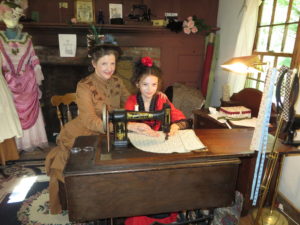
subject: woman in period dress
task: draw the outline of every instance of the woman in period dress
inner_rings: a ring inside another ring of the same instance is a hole
[[[3,20],[7,28],[5,31],[0,31],[0,47],[2,62],[2,73],[6,80],[8,86],[12,92],[15,105],[23,131],[23,137],[16,139],[18,149],[28,150],[33,149],[38,146],[43,147],[48,143],[45,130],[45,126],[39,101],[41,94],[38,86],[39,86],[44,78],[41,69],[38,58],[34,51],[30,34],[21,32],[21,25],[18,23],[19,19],[23,12],[21,6],[11,1],[10,2],[4,1],[0,5],[0,19]]]
[[[64,183],[63,171],[70,153],[70,150],[74,143],[76,137],[81,136],[96,135],[104,132],[101,117],[103,104],[107,105],[109,110],[117,109],[123,106],[129,94],[122,81],[118,76],[114,75],[116,66],[116,61],[121,51],[121,49],[113,42],[91,45],[88,53],[89,53],[94,71],[90,75],[78,82],[76,92],[76,100],[79,112],[79,114],[76,118],[64,125],[57,139],[58,146],[52,149],[46,157],[45,165],[48,177],[50,175],[49,190],[50,213],[57,214],[62,212],[61,200],[59,197],[59,182]]]

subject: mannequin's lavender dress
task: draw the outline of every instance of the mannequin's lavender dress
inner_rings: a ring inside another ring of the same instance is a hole
[[[23,137],[16,139],[18,149],[25,149],[23,150],[31,149],[37,146],[42,146],[46,144],[47,140],[44,123],[39,100],[41,96],[38,85],[40,85],[42,80],[44,79],[38,59],[34,51],[30,35],[24,32],[20,40],[8,40],[2,30],[0,33],[0,46],[2,61],[2,72],[6,80],[8,86],[13,94],[13,98],[23,131]]]

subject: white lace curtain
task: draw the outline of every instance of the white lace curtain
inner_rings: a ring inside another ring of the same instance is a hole
[[[227,72],[221,69],[220,65],[231,58],[241,56],[247,56],[252,54],[253,45],[255,36],[259,6],[262,0],[219,0],[218,25],[220,28],[220,47],[218,60],[215,75],[215,81],[213,90],[215,90],[212,94],[212,100],[211,105],[215,106],[219,105],[219,101],[222,96],[222,89],[225,84],[229,84],[231,88],[231,94],[239,91],[244,88],[246,76]]]
[[[256,30],[258,13],[259,6],[261,1],[259,0],[244,0],[244,2],[240,12],[242,19],[242,21],[236,44],[234,53],[233,57],[244,56],[248,56],[252,54],[253,47]],[[228,79],[228,83],[232,88],[233,93],[237,92],[244,88],[246,77],[245,75],[238,75],[230,72]]]

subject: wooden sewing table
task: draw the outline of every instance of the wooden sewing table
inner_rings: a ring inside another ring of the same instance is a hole
[[[67,205],[69,212],[69,219],[73,222],[79,222],[95,220],[105,218],[124,217],[202,208],[211,208],[228,206],[233,203],[236,189],[244,195],[243,215],[247,213],[251,206],[250,195],[252,180],[256,157],[255,153],[249,150],[253,130],[241,129],[211,129],[209,130],[194,130],[201,140],[208,148],[208,152],[196,152],[177,154],[157,154],[140,151],[131,146],[126,148],[112,149],[110,153],[106,153],[105,138],[97,136],[78,137],[74,145],[78,147],[91,146],[97,147],[95,151],[71,154],[64,171]],[[278,148],[282,152],[291,152],[291,147],[278,144]],[[270,135],[268,147],[271,147],[272,139]]]

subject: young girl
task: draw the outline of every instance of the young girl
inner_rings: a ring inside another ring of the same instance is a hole
[[[139,92],[135,95],[130,96],[127,100],[125,104],[125,110],[146,111],[155,111],[162,110],[164,103],[168,103],[171,108],[171,125],[169,135],[174,135],[178,130],[187,128],[189,124],[184,115],[180,110],[176,109],[172,103],[164,96],[160,94],[157,94],[159,87],[161,83],[161,70],[155,65],[150,57],[143,57],[135,64],[133,76],[131,82],[136,85],[139,90]],[[136,122],[132,122],[128,123],[128,130],[136,132],[151,136],[158,136],[157,131],[161,129],[161,122],[154,120],[148,120],[150,121]]]
[[[160,94],[157,94],[161,81],[161,70],[155,65],[150,57],[144,57],[135,64],[133,77],[132,78],[132,83],[136,85],[139,91],[136,95],[133,95],[128,98],[125,104],[125,110],[146,111],[153,111],[162,110],[164,103],[168,103],[171,108],[171,125],[169,135],[174,135],[178,130],[187,128],[189,124],[184,115],[180,110],[176,109],[172,103],[164,96]],[[159,214],[147,216],[139,216],[127,218],[125,221],[125,225],[149,225],[155,222],[163,223],[165,224],[175,222],[177,219],[177,213],[166,213],[162,214]],[[128,130],[129,130],[151,136],[158,136],[157,131],[161,129],[161,121],[150,120],[149,121],[137,122],[132,122],[128,123]]]

